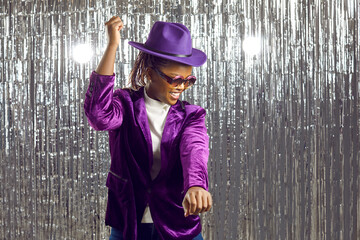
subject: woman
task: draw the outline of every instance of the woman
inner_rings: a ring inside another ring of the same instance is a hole
[[[120,30],[124,27],[120,17],[113,16],[106,24],[109,39],[107,48],[96,70],[90,75],[90,85],[86,94],[84,109],[90,125],[96,130],[107,130],[109,134],[109,145],[111,156],[111,164],[106,183],[108,190],[108,199],[105,223],[112,227],[110,239],[202,239],[199,213],[209,211],[212,205],[212,199],[208,189],[207,161],[208,157],[208,138],[205,123],[205,109],[179,100],[181,93],[195,82],[196,78],[191,76],[192,66],[201,66],[206,60],[206,54],[192,47],[190,32],[184,25],[176,23],[156,22],[153,26],[145,44],[133,42],[129,42],[130,45],[140,50],[130,76],[131,89],[118,89],[113,91],[115,77],[114,72],[115,55],[120,39]]]

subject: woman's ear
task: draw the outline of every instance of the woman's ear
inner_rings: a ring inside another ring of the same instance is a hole
[[[147,67],[146,70],[145,74],[146,78],[148,81],[149,82],[151,82],[151,78],[152,72],[150,67]]]

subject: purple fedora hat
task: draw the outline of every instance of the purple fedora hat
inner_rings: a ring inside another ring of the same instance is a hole
[[[193,66],[197,67],[203,65],[206,61],[207,57],[205,53],[200,50],[193,48],[192,45],[191,35],[189,30],[183,24],[157,21],[154,24],[148,36],[148,38],[145,44],[131,41],[128,42],[130,45],[146,53],[156,56],[174,61]]]

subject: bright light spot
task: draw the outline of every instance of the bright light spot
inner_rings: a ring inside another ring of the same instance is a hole
[[[80,63],[85,63],[89,61],[90,61],[91,57],[92,57],[93,53],[91,46],[88,44],[80,44],[75,47],[74,46],[73,52],[73,56],[74,60]]]
[[[261,39],[258,37],[248,37],[244,39],[243,45],[243,49],[245,52],[246,53],[250,55],[255,55],[259,53],[261,49]]]

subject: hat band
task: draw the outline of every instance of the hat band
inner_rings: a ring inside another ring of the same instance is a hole
[[[179,54],[174,54],[161,51],[151,48],[145,44],[144,43],[144,47],[149,50],[154,52],[167,55],[171,56],[180,57],[189,57],[193,55],[191,54],[187,55]]]

